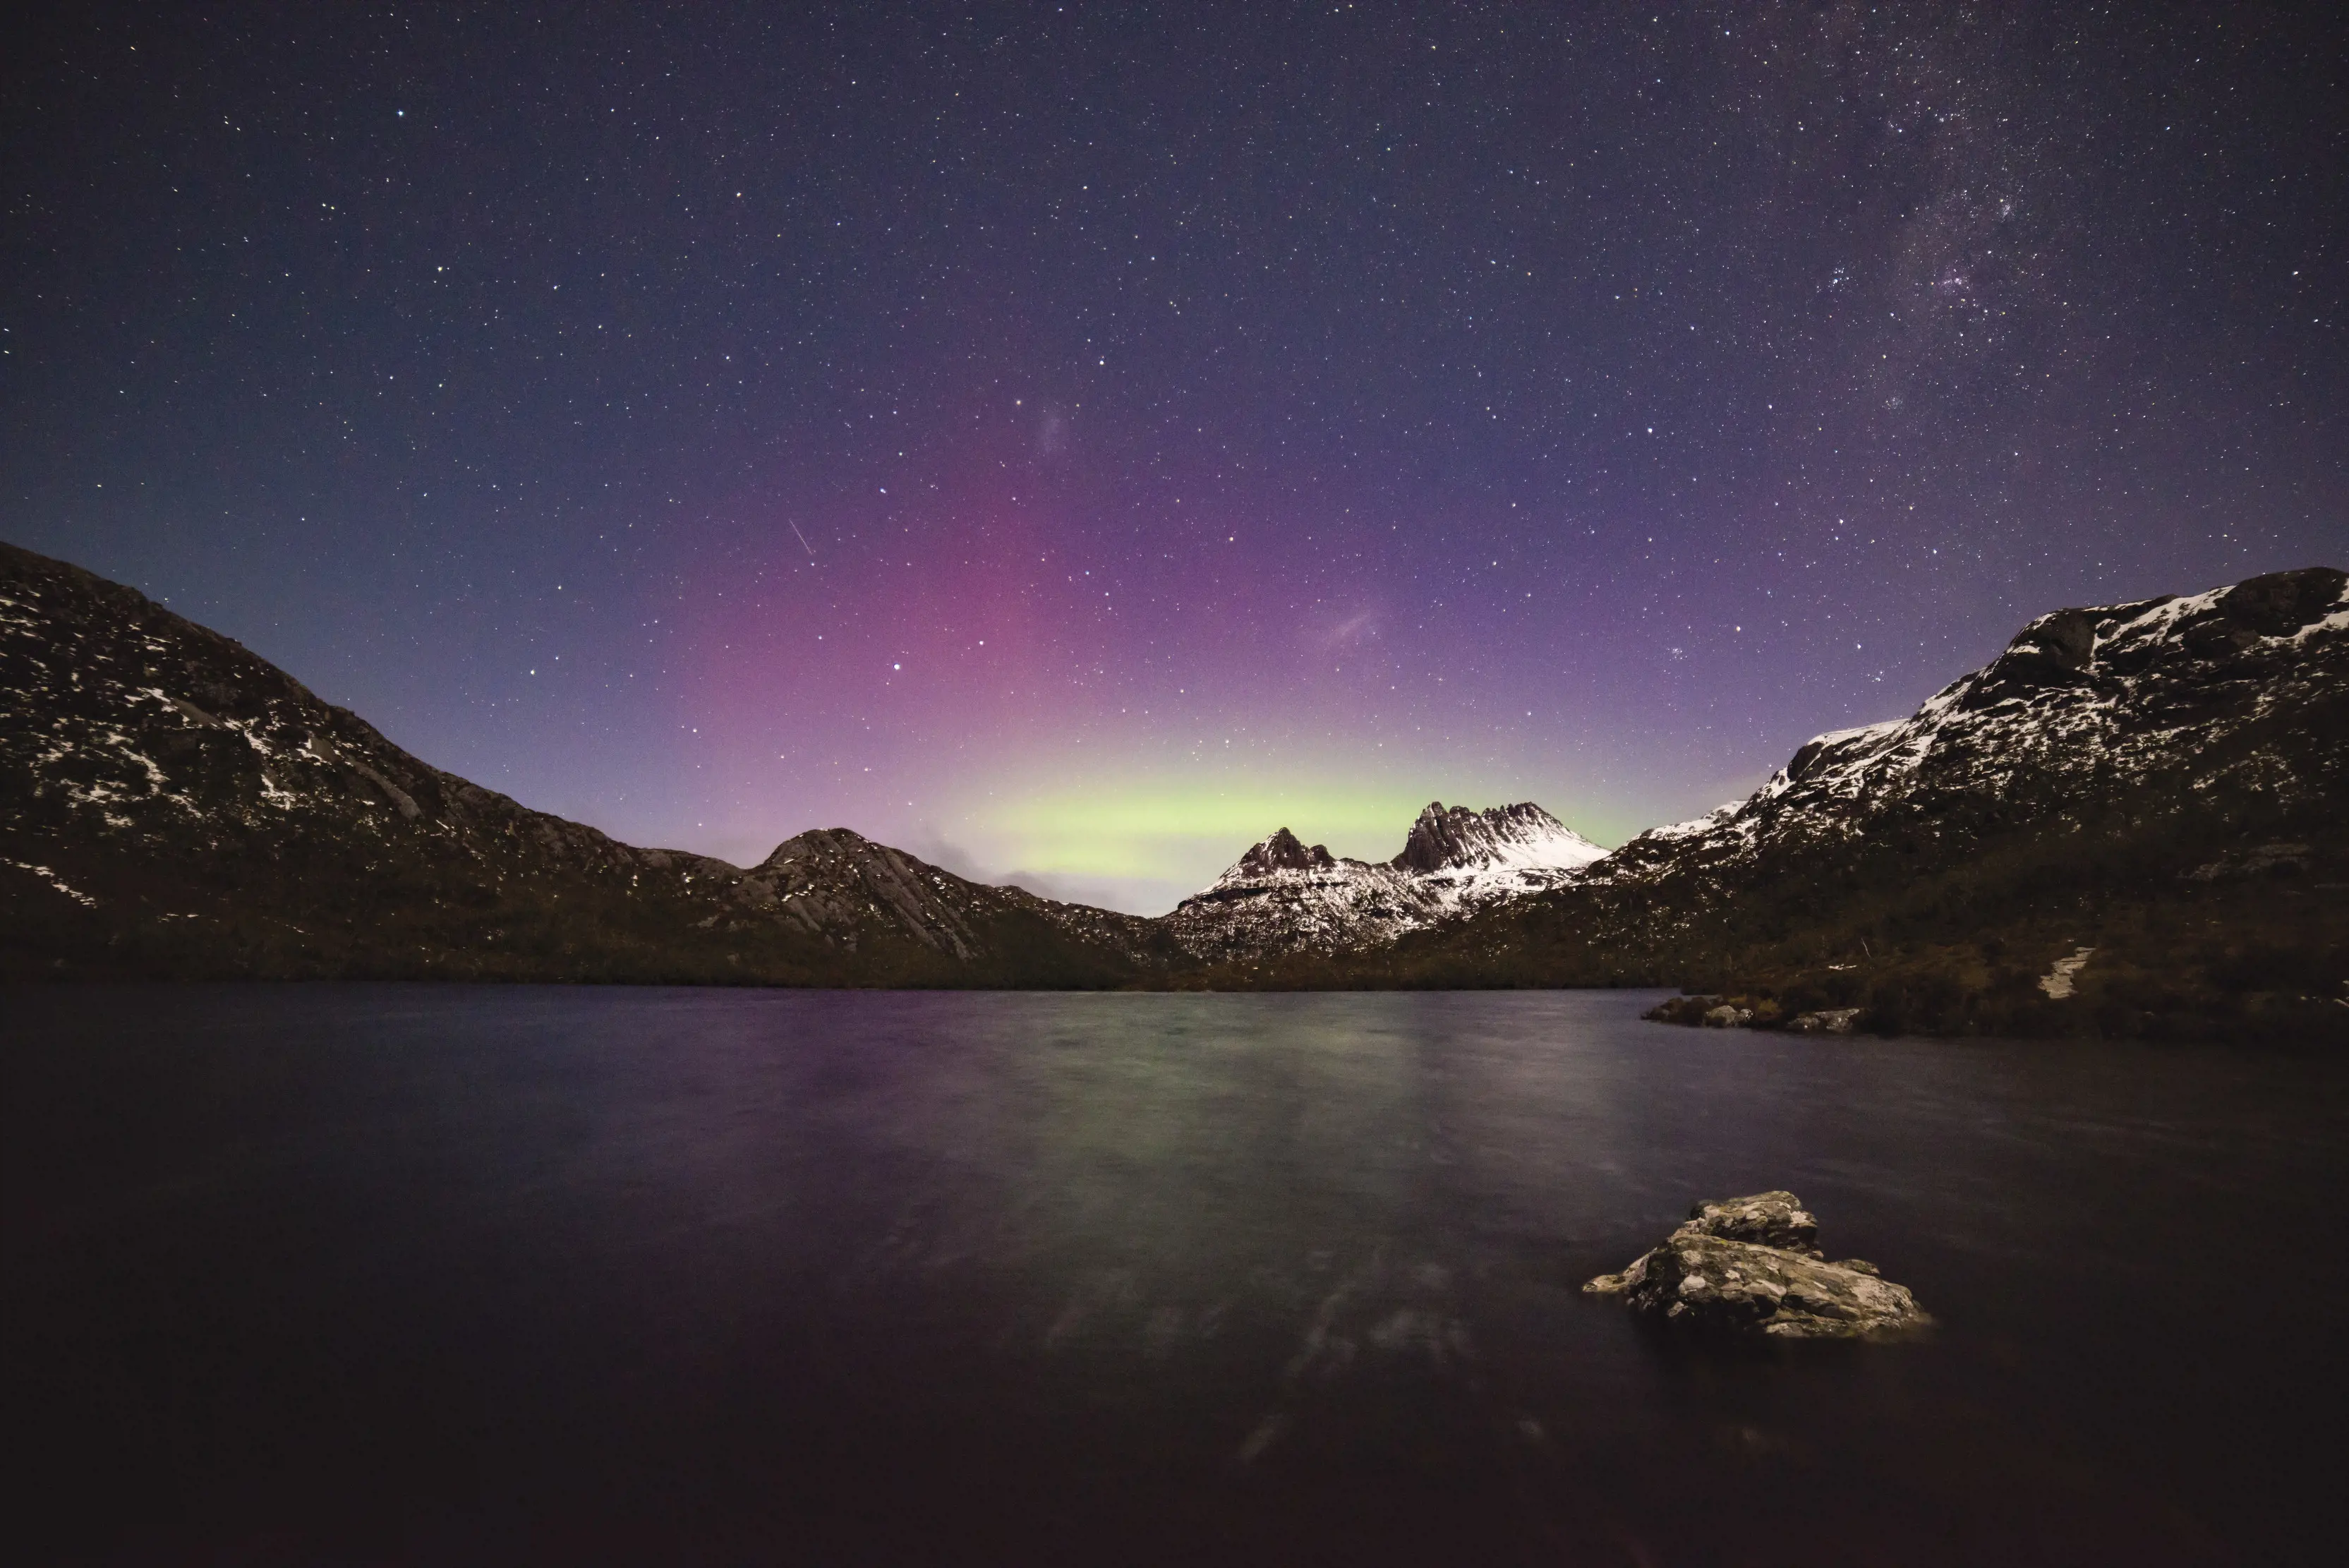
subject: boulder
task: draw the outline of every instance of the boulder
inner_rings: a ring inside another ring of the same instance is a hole
[[[1817,1224],[1790,1192],[1775,1191],[1695,1206],[1689,1221],[1619,1274],[1601,1275],[1584,1285],[1585,1293],[1621,1296],[1637,1311],[1684,1327],[1791,1339],[1880,1337],[1923,1327],[1930,1322],[1908,1289],[1882,1279],[1875,1265],[1860,1259],[1828,1263],[1812,1246]],[[1774,1237],[1779,1245],[1746,1237]]]
[[[1862,1010],[1855,1007],[1816,1011],[1803,1013],[1792,1020],[1786,1026],[1792,1032],[1807,1033],[1851,1033]]]
[[[1735,1028],[1748,1026],[1753,1016],[1750,1011],[1725,1003],[1712,1008],[1702,1012],[1703,1026],[1717,1028]]]

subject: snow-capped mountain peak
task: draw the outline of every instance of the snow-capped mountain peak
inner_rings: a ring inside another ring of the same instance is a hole
[[[1572,870],[1602,857],[1607,851],[1569,828],[1538,805],[1525,802],[1477,811],[1463,806],[1445,807],[1439,800],[1425,807],[1413,825],[1403,848],[1392,863],[1396,868],[1417,872],[1514,870]]]
[[[1433,802],[1412,825],[1402,852],[1391,861],[1376,864],[1334,856],[1323,846],[1306,846],[1285,827],[1250,849],[1206,890],[1184,901],[1168,919],[1179,945],[1199,957],[1246,958],[1309,949],[1335,951],[1377,945],[1413,930],[1566,881],[1607,853],[1534,803],[1520,803],[1480,811]]]

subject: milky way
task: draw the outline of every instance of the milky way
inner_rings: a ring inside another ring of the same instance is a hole
[[[249,644],[431,762],[627,837],[751,859],[802,826],[847,825],[968,871],[1154,910],[1284,823],[1342,853],[1387,857],[1421,804],[1535,799],[1603,843],[1740,794],[1813,732],[1905,712],[2044,609],[2178,591],[2349,555],[2344,40],[2323,16],[2208,7],[911,6],[358,12],[355,7],[67,8],[11,51],[6,102],[5,536],[130,582]]]

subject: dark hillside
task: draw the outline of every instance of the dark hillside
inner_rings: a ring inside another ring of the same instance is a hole
[[[689,853],[634,847],[430,767],[236,643],[80,568],[0,545],[0,974],[28,976],[424,977],[715,983],[1101,986],[1128,981],[1158,941],[1148,923],[975,884],[845,831],[801,836],[752,871]]]

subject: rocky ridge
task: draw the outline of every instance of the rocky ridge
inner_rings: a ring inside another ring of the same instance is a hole
[[[2336,731],[2308,750],[2234,743],[2284,717],[2314,707],[2337,712],[2349,670],[2349,573],[2318,567],[2259,576],[2230,587],[2109,607],[2060,610],[2029,623],[1993,662],[1947,685],[1908,718],[1823,734],[1807,742],[1751,797],[1692,821],[1649,831],[1624,846],[1596,875],[1602,880],[1634,881],[1700,865],[1721,871],[1890,831],[1927,831],[1958,806],[1971,807],[1966,826],[1991,826],[2080,804],[2137,781],[2191,772],[2203,790],[2232,784],[2287,805],[2313,801],[2339,786],[2349,762],[2349,732]]]
[[[1478,811],[1433,801],[1413,822],[1396,857],[1381,864],[1335,857],[1323,846],[1305,846],[1285,826],[1250,849],[1207,889],[1183,901],[1165,920],[1173,939],[1186,953],[1206,961],[1235,961],[1303,951],[1332,954],[1379,947],[1399,938],[1568,881],[1607,853],[1534,803],[1521,803]]]

